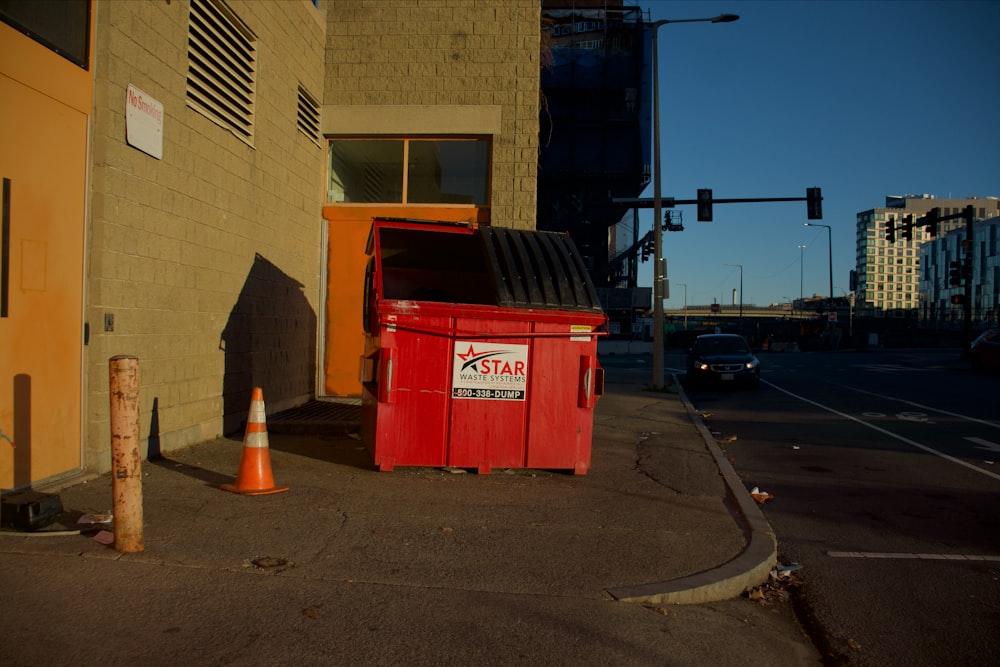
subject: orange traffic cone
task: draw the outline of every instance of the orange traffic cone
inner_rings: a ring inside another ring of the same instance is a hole
[[[221,489],[245,495],[261,495],[272,494],[288,491],[289,487],[275,487],[270,461],[264,402],[261,388],[255,387],[253,391],[250,409],[245,434],[239,469],[235,484],[222,484]]]

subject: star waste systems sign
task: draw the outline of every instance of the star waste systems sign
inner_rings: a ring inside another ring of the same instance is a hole
[[[452,385],[452,398],[524,401],[526,396],[528,361],[528,345],[487,343],[480,341],[459,341],[454,342]]]

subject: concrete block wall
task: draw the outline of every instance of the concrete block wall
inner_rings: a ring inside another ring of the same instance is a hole
[[[394,122],[403,136],[411,132],[405,107],[499,107],[501,114],[500,132],[494,136],[491,205],[491,224],[533,230],[536,216],[540,66],[540,2],[536,0],[328,0],[329,19],[326,48],[327,74],[322,104],[339,107],[370,107],[373,113],[380,109],[399,114]]]
[[[325,150],[296,129],[297,94],[300,83],[318,99],[324,90],[325,6],[317,9],[310,0],[231,0],[226,4],[256,35],[257,66],[253,142],[249,145],[186,104],[188,1],[130,2],[99,0],[95,6],[95,101],[92,125],[90,217],[85,307],[90,336],[86,349],[84,468],[99,472],[109,469],[108,358],[124,353],[139,357],[142,438],[148,440],[149,453],[165,452],[229,432],[246,417],[252,386],[263,386],[268,412],[304,401],[314,394]],[[162,161],[126,144],[125,95],[130,83],[165,105]],[[113,316],[113,330],[105,331],[105,315]]]

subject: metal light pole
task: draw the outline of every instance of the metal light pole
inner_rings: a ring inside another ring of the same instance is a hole
[[[688,320],[687,311],[687,284],[680,284],[684,289],[684,310],[683,308],[684,316],[684,330],[687,331]]]
[[[830,225],[805,222],[804,226],[826,227],[828,234],[829,256],[829,307],[833,309],[833,281],[832,258],[832,233]]]
[[[800,306],[803,299],[803,251],[806,246],[801,244],[797,246],[800,250]]]
[[[850,292],[839,286],[836,288],[843,292],[845,298],[848,302],[849,306],[849,335],[853,345],[853,316],[855,297],[855,292]]]
[[[653,168],[654,192],[654,216],[653,227],[654,249],[653,304],[653,372],[652,389],[659,389],[663,387],[664,367],[663,330],[664,319],[663,306],[663,267],[662,212],[660,151],[660,109],[658,63],[658,28],[669,23],[707,22],[716,23],[734,22],[740,18],[736,14],[722,14],[711,18],[683,19],[664,19],[647,24],[652,30],[653,86],[654,163]]]
[[[725,264],[725,266],[734,267],[738,267],[740,270],[740,285],[739,289],[740,293],[739,302],[739,313],[738,330],[741,336],[742,334],[743,304],[743,264]]]

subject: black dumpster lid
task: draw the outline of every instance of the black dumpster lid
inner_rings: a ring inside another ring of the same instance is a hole
[[[492,283],[496,305],[503,307],[553,309],[599,313],[603,312],[594,286],[572,239],[565,233],[482,226],[472,229],[472,235],[477,241],[486,264],[484,274]],[[424,232],[428,234],[455,233],[457,225],[423,220],[376,218],[369,239],[368,254],[373,252],[375,227],[388,228],[403,225],[412,232]],[[440,266],[441,270],[447,272],[450,267]]]
[[[542,308],[594,312],[603,312],[596,291],[573,241],[567,234],[555,232],[520,230],[486,226],[479,228],[478,232],[496,288],[499,306]]]

